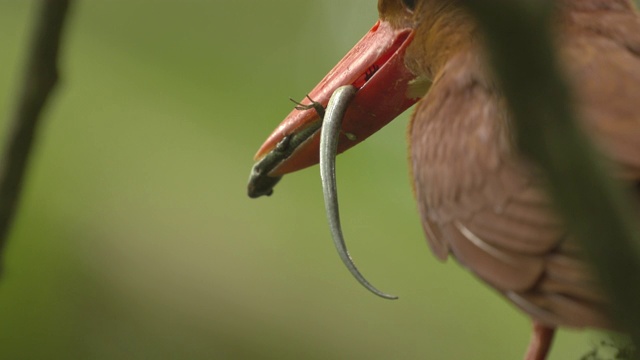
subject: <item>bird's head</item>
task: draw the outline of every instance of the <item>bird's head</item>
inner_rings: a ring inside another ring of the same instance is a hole
[[[431,82],[432,68],[438,65],[438,58],[428,56],[426,46],[445,49],[450,48],[450,44],[445,45],[439,37],[434,35],[439,27],[438,22],[443,12],[450,8],[454,0],[380,0],[378,6],[380,18],[367,33],[319,83],[308,95],[308,99],[303,101],[304,105],[311,105],[310,99],[325,107],[332,93],[342,85],[354,85],[358,90],[355,97],[351,102],[343,119],[337,152],[343,152],[369,137],[419,100],[426,92]],[[319,113],[311,106],[298,106],[289,114],[267,139],[255,156],[256,164],[253,168],[248,187],[249,196],[254,197],[271,194],[273,187],[283,175],[319,163],[319,129],[322,121]]]

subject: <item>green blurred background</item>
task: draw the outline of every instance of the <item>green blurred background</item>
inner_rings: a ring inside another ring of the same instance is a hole
[[[377,19],[376,0],[269,1],[203,0],[162,1],[140,0],[98,0],[75,2],[68,24],[62,59],[63,82],[47,110],[6,257],[5,272],[0,285],[0,359],[520,359],[531,333],[527,318],[452,261],[441,265],[427,249],[409,184],[405,137],[407,113],[339,160],[338,168],[343,222],[349,247],[363,273],[379,288],[401,296],[395,303],[373,296],[356,283],[339,260],[327,231],[317,168],[286,176],[272,198],[248,199],[245,184],[258,146],[292,107],[288,97],[301,99]],[[26,0],[1,0],[0,5],[0,112],[5,122],[20,78],[35,2]],[[550,359],[577,359],[588,352],[600,335],[562,330]]]

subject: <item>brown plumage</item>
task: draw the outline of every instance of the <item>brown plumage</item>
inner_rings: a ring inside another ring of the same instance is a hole
[[[451,253],[461,263],[499,291],[534,318],[546,325],[610,327],[606,297],[600,292],[596,280],[585,264],[579,248],[554,214],[544,188],[544,180],[536,169],[515,151],[509,115],[503,100],[486,70],[478,36],[473,26],[458,26],[472,23],[470,17],[451,2],[422,1],[415,12],[436,12],[441,15],[430,24],[422,21],[420,28],[427,27],[425,43],[440,44],[444,59],[440,58],[436,46],[424,48],[436,61],[423,63],[415,70],[433,78],[433,83],[428,93],[417,105],[410,127],[411,159],[417,199],[425,231],[433,252],[443,261]],[[558,1],[558,48],[586,130],[614,164],[619,176],[632,182],[640,182],[640,118],[638,110],[640,95],[640,20],[628,1],[569,1]],[[449,33],[458,45],[455,49],[448,48],[446,38]]]
[[[379,0],[380,20],[369,33],[384,32],[400,47],[392,57],[400,57],[407,72],[390,63],[386,77],[395,70],[399,75],[393,85],[401,99],[384,92],[385,98],[367,103],[368,90],[377,87],[376,76],[360,87],[352,112],[346,114],[343,129],[357,135],[358,141],[340,140],[343,150],[366,138],[371,132],[360,134],[354,123],[366,123],[379,110],[363,111],[367,104],[378,110],[380,100],[394,110],[379,116],[387,122],[408,106],[407,98],[417,102],[409,128],[410,159],[416,199],[429,245],[439,259],[446,260],[450,255],[532,317],[535,323],[534,337],[526,359],[544,359],[552,337],[552,329],[561,326],[616,329],[609,316],[609,303],[584,258],[577,242],[565,229],[559,217],[555,214],[540,171],[517,152],[514,141],[514,132],[506,104],[487,67],[481,36],[472,18],[456,0]],[[627,182],[636,192],[640,204],[640,18],[629,0],[557,0],[553,28],[561,64],[571,89],[583,128],[609,161],[615,176]],[[318,144],[312,139],[289,151],[296,151],[273,167],[253,175],[249,194],[256,196],[268,193],[280,175],[310,165],[316,161],[296,154],[313,154]],[[276,144],[317,120],[311,115],[300,115],[294,111],[262,147],[257,156],[262,159]],[[329,81],[338,71],[334,69],[313,92],[325,105]],[[358,53],[363,43],[370,43],[366,36],[354,49]],[[380,69],[384,74],[386,64],[374,58]],[[373,62],[363,62],[362,70]]]

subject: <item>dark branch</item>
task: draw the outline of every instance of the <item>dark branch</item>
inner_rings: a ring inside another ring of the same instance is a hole
[[[491,57],[492,66],[515,119],[519,145],[522,151],[537,163],[547,174],[551,193],[569,228],[579,239],[598,273],[606,290],[613,296],[615,320],[625,329],[630,332],[635,343],[640,345],[640,287],[636,283],[640,276],[640,235],[627,194],[605,173],[602,159],[577,125],[576,114],[572,106],[570,93],[561,73],[553,49],[550,22],[553,10],[553,1],[466,0],[466,4],[484,30]]]
[[[0,262],[5,248],[9,232],[18,204],[26,168],[36,134],[39,117],[58,79],[57,60],[64,22],[70,0],[42,0],[39,5],[38,11],[30,41],[21,87],[14,109],[9,120],[9,130],[1,160],[0,177]]]

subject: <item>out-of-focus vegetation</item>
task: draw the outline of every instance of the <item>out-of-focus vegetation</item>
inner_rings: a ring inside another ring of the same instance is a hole
[[[439,264],[426,247],[410,188],[406,160],[406,114],[361,145],[340,157],[338,167],[343,223],[350,248],[362,272],[379,288],[401,296],[395,303],[375,297],[358,285],[343,267],[328,236],[317,167],[285,177],[271,198],[248,199],[245,188],[253,155],[266,136],[293,107],[287,97],[301,98],[376,21],[375,1],[328,0],[309,2],[286,0],[256,2],[187,0],[183,1],[117,0],[77,2],[72,10],[62,57],[63,82],[47,111],[29,173],[21,208],[10,240],[0,290],[0,359],[407,359],[513,359],[521,357],[529,337],[529,319],[453,262]],[[7,115],[19,79],[34,8],[34,1],[0,1],[0,114]],[[550,359],[577,359],[589,350],[595,335],[561,330]]]

